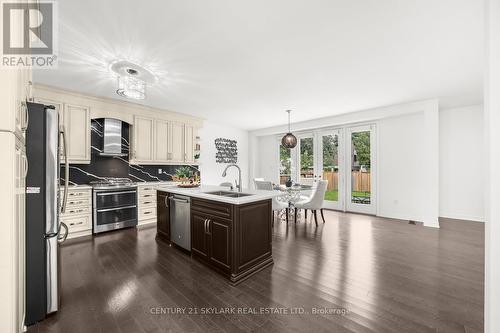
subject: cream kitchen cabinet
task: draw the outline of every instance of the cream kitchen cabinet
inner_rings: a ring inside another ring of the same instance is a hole
[[[163,120],[155,120],[155,136],[154,134],[155,140],[154,142],[155,146],[155,156],[154,161],[161,163],[168,163],[170,159],[171,154],[170,149],[171,133],[172,133],[170,126],[171,126],[170,122]]]
[[[64,102],[49,99],[39,98],[35,98],[35,102],[41,104],[54,106],[59,115],[59,119],[60,129],[65,131],[67,146],[68,162],[71,164],[87,164],[91,162],[90,117],[90,112],[89,107],[62,103]],[[64,142],[61,142],[60,147],[60,151],[61,163],[64,163]]]
[[[24,142],[13,133],[0,132],[0,148],[5,160],[0,166],[0,179],[2,186],[0,193],[0,209],[2,213],[3,231],[0,235],[0,246],[3,258],[2,265],[10,269],[3,270],[0,279],[5,287],[0,293],[0,302],[7,310],[0,314],[0,327],[6,332],[21,332],[24,326],[25,300],[25,200],[25,182],[27,170],[27,162]]]
[[[171,125],[170,146],[169,148],[170,152],[170,157],[169,162],[176,163],[184,163],[184,124],[177,122],[172,122]]]
[[[35,103],[54,106],[55,110],[58,112],[59,118],[59,124],[60,130],[64,128],[64,103],[53,100],[47,99],[35,98]],[[64,164],[64,147],[63,142],[60,142],[59,148],[60,162]]]
[[[27,128],[29,122],[26,102],[31,99],[31,89],[29,88],[31,77],[30,71],[23,69],[16,70],[7,69],[2,71],[2,75],[4,79],[0,84],[0,99],[4,106],[0,111],[0,115],[1,119],[0,124],[0,131],[5,131],[14,133],[22,140],[24,140],[26,128]]]
[[[183,164],[194,163],[196,127],[190,124],[138,116],[134,117],[133,137],[131,159],[132,163],[139,164]]]
[[[195,127],[190,125],[186,124],[184,130],[184,162],[187,163],[194,163],[195,161],[194,154],[195,156],[195,143],[196,131]]]
[[[149,183],[142,184],[138,184],[138,224],[141,225],[156,222],[156,191],[159,184]]]
[[[154,160],[154,124],[155,122],[153,118],[144,117],[140,116],[134,116],[133,133],[133,144],[131,152],[131,158],[135,163],[140,164],[144,163],[145,164],[152,163]]]
[[[61,215],[61,221],[67,225],[68,229],[68,238],[73,238],[92,234],[92,189],[88,186],[70,186],[68,190],[68,199],[65,213]],[[64,189],[61,189],[60,196],[62,199],[64,196]]]
[[[90,112],[89,107],[69,104],[64,104],[64,126],[66,137],[68,162],[78,164],[89,164],[91,160],[91,147],[90,118]]]

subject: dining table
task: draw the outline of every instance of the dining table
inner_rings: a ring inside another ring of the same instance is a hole
[[[306,185],[296,184],[289,187],[282,185],[275,186],[275,190],[279,191],[283,194],[277,197],[277,201],[288,203],[288,212],[289,216],[296,216],[294,211],[295,209],[295,203],[306,199],[309,195],[313,187],[310,185]],[[284,210],[279,213],[280,218],[286,217],[286,211]]]

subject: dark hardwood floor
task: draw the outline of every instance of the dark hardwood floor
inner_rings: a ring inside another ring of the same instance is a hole
[[[317,228],[312,221],[293,223],[278,222],[274,224],[273,249],[274,265],[262,271],[235,287],[229,285],[228,281],[180,251],[155,240],[155,227],[116,231],[98,236],[67,241],[61,249],[62,265],[62,306],[58,313],[29,328],[29,332],[236,332],[243,331],[274,332],[483,332],[484,233],[481,224],[463,227],[448,221],[438,230],[375,217],[325,211],[326,224],[320,223]],[[272,308],[307,312],[300,314],[237,314],[250,309]],[[229,308],[237,313],[188,314],[190,307],[199,310]],[[155,314],[177,308],[186,308],[186,314]],[[332,314],[311,314],[312,308],[331,309]]]

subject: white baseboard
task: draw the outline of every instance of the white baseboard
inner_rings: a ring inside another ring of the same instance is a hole
[[[422,217],[410,216],[400,213],[389,212],[379,211],[377,215],[377,216],[387,218],[395,219],[405,221],[409,221],[422,222],[424,226],[429,227],[436,228],[440,228],[439,223],[438,221],[431,221],[427,219]]]
[[[460,220],[463,220],[475,222],[479,222],[483,223],[486,221],[485,220],[484,216],[478,216],[463,214],[459,214],[449,213],[443,212],[445,213],[440,213],[440,217],[445,218]]]

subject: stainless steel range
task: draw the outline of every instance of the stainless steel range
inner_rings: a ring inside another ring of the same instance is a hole
[[[138,222],[137,203],[137,186],[128,179],[121,179],[112,178],[94,182],[90,182],[93,188],[93,232],[96,233],[128,227],[136,226]]]

